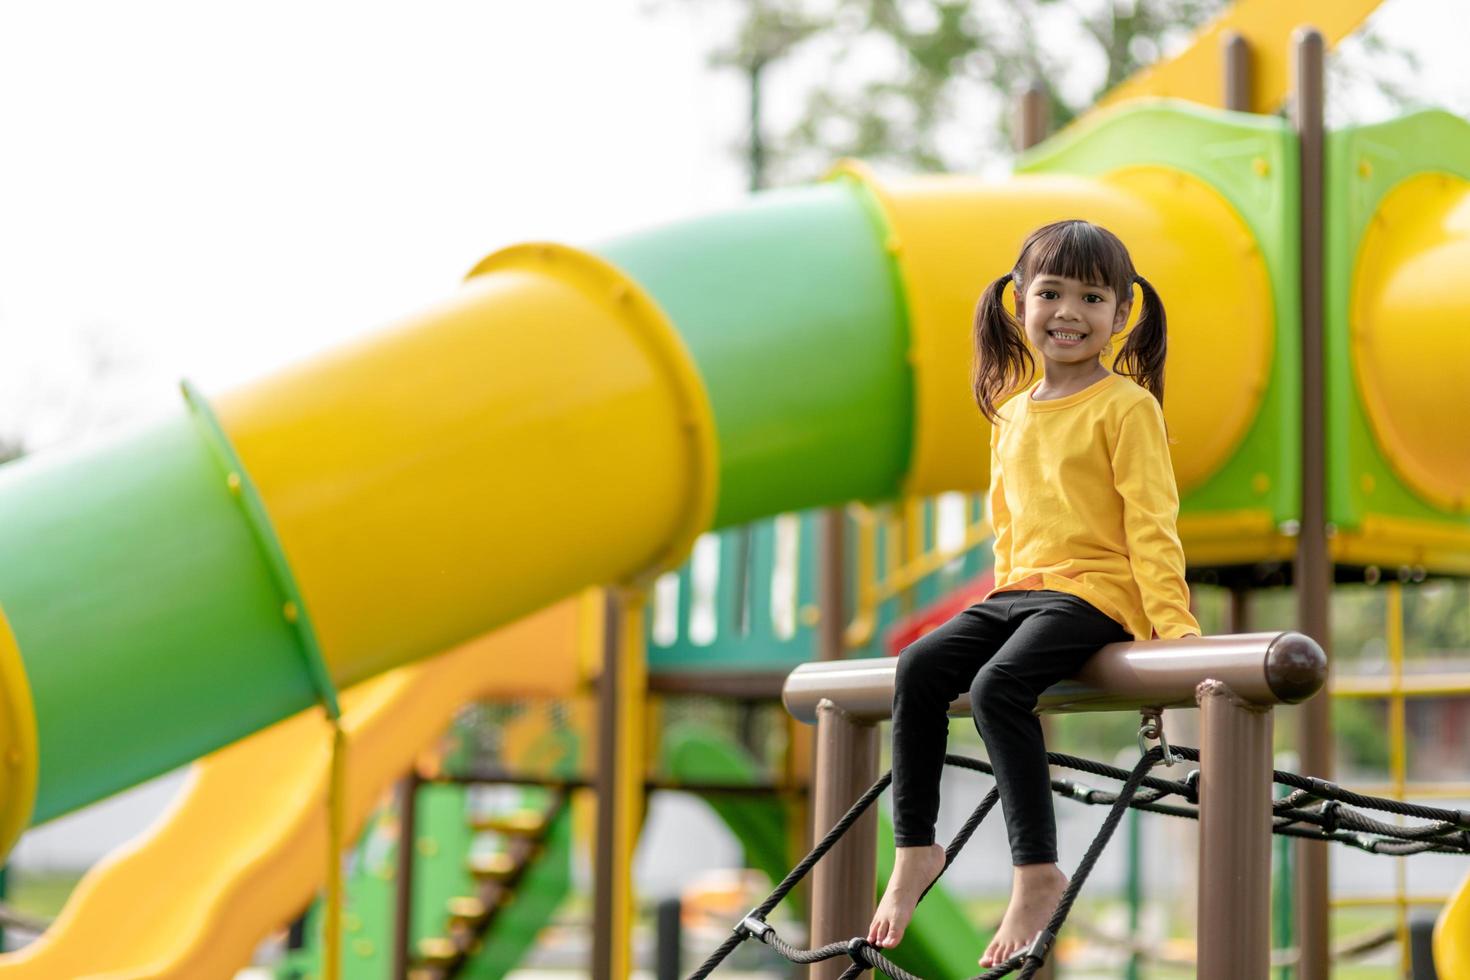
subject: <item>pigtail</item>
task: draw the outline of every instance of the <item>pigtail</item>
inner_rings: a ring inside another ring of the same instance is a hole
[[[1153,394],[1162,408],[1164,400],[1164,368],[1167,351],[1166,314],[1160,297],[1150,283],[1141,276],[1135,276],[1141,292],[1141,309],[1139,319],[1115,361],[1114,370],[1129,377]]]
[[[1011,393],[1034,374],[1035,362],[1018,321],[1004,305],[1003,293],[1013,274],[1008,273],[998,278],[984,290],[977,306],[974,324],[974,360],[972,366],[972,386],[975,399],[982,413],[992,424],[996,422],[998,405]]]

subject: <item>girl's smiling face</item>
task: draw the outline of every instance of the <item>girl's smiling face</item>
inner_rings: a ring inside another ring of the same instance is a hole
[[[1131,306],[1131,294],[1120,304],[1111,287],[1077,279],[1044,273],[1030,280],[1017,300],[1017,312],[1031,346],[1049,363],[1080,365],[1097,360],[1113,336],[1121,332],[1126,325]]]

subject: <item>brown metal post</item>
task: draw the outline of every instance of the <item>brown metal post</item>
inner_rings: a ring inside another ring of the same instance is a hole
[[[826,508],[822,513],[821,532],[819,537],[817,655],[819,661],[842,660],[846,654],[845,636],[848,619],[848,580],[847,515],[845,506]],[[814,784],[821,731],[812,731],[804,760],[806,779],[800,853],[804,856],[831,824],[823,826],[814,801],[818,789]],[[788,975],[796,980],[801,977],[812,977],[812,967],[794,966]],[[801,900],[810,900],[811,879],[807,878],[798,888]],[[789,716],[793,739],[803,737],[799,730],[802,723]]]
[[[1229,31],[1222,37],[1222,52],[1224,64],[1224,108],[1235,111],[1250,111],[1252,79],[1250,45],[1244,36],[1235,31]]]
[[[876,809],[870,809],[812,871],[811,947],[866,934],[875,908],[877,826]],[[816,708],[816,784],[813,802],[815,832],[823,836],[877,778],[879,757],[878,729],[875,724],[859,722],[825,699]],[[809,973],[812,980],[835,980],[850,963],[841,958],[814,965]]]
[[[1331,661],[1329,605],[1332,578],[1325,507],[1325,398],[1323,343],[1324,263],[1324,39],[1318,30],[1304,26],[1295,33],[1292,120],[1300,142],[1301,190],[1302,508],[1294,575],[1298,601],[1298,629],[1318,642]],[[1300,980],[1327,980],[1329,973],[1328,905],[1330,893],[1326,843],[1302,841],[1299,846],[1297,906],[1299,911]],[[1305,703],[1301,715],[1301,764],[1304,775],[1332,778],[1330,702],[1327,694],[1321,693]]]
[[[1017,151],[1023,151],[1039,143],[1048,135],[1050,128],[1050,110],[1045,88],[1039,83],[1033,82],[1019,94],[1017,101],[1014,143]]]
[[[1225,627],[1225,632],[1235,634],[1250,632],[1250,607],[1249,602],[1251,591],[1247,586],[1238,585],[1230,587],[1230,596]]]
[[[819,616],[817,630],[817,660],[841,660],[845,655],[845,630],[847,619],[847,587],[846,510],[840,506],[822,511],[818,576]]]
[[[1201,714],[1198,927],[1198,977],[1202,980],[1267,980],[1270,964],[1271,769],[1272,717],[1270,708],[1241,701],[1224,683],[1208,679],[1196,688]]]
[[[416,796],[421,781],[416,766],[398,784],[399,821],[395,876],[395,898],[393,927],[392,980],[407,980],[410,951],[414,868],[416,849]]]
[[[591,974],[597,980],[614,980],[614,912],[616,880],[615,866],[617,845],[614,801],[617,789],[618,677],[622,659],[617,648],[621,630],[622,609],[615,590],[607,589],[604,608],[602,673],[598,683],[598,756],[595,779],[596,809],[593,905],[593,936]]]

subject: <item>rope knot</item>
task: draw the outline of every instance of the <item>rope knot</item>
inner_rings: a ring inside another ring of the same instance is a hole
[[[1319,811],[1322,821],[1323,832],[1328,835],[1336,833],[1339,828],[1339,811],[1341,804],[1336,800],[1328,800],[1323,803]]]

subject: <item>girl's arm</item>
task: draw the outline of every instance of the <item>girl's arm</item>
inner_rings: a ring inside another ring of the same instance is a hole
[[[1000,585],[1009,574],[1011,566],[1011,515],[1005,501],[1002,473],[998,453],[998,426],[992,425],[990,437],[990,483],[988,493],[988,510],[994,536],[994,585]]]
[[[1130,564],[1141,593],[1145,613],[1159,639],[1170,639],[1200,634],[1200,626],[1189,609],[1189,592],[1184,576],[1184,553],[1175,528],[1179,507],[1177,488],[1171,463],[1162,409],[1153,397],[1143,399],[1123,415],[1113,456],[1114,482],[1124,504],[1124,523]]]

